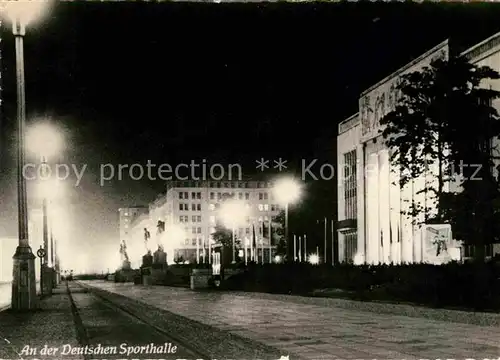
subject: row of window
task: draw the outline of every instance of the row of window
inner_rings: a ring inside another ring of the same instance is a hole
[[[356,149],[344,154],[344,197],[345,207],[344,211],[344,215],[346,219],[353,219],[357,218],[357,158]]]
[[[195,200],[200,200],[202,199],[201,192],[191,192],[191,199]],[[179,199],[189,199],[189,192],[179,192]]]
[[[186,238],[185,241],[185,245],[190,245],[190,244],[194,246],[197,245],[197,241],[198,241],[198,245],[202,246],[203,244],[203,240],[201,238],[195,239],[197,238],[191,238],[193,239]]]
[[[179,206],[179,210],[182,211],[189,211],[190,209],[189,204],[185,203],[180,203]],[[191,211],[201,211],[201,204],[199,203],[197,204],[191,204]]]
[[[201,223],[202,221],[202,216],[198,215],[195,215],[191,216],[191,222],[194,223]],[[179,216],[179,223],[189,223],[190,218],[186,215],[183,215]],[[269,221],[269,217],[267,216],[262,216],[258,217],[258,222],[265,222]],[[210,216],[208,221],[212,224],[216,224],[216,220],[217,221],[215,216]],[[250,222],[250,217],[247,217],[247,222]]]
[[[179,210],[182,211],[201,211],[201,205],[200,203],[194,204],[180,203],[179,206]],[[258,204],[258,210],[261,211],[279,211],[279,206],[274,204],[271,205],[267,204]],[[219,204],[209,204],[208,208],[213,211],[214,210],[219,209],[221,205]],[[247,204],[245,205],[249,210],[250,206],[251,205]]]
[[[268,210],[275,211],[279,211],[279,206],[277,205],[262,204],[258,204],[258,210],[261,211],[270,211]],[[219,204],[209,204],[209,210],[214,210],[219,209],[221,205]],[[246,208],[249,209],[250,209],[251,206],[249,204],[245,204]]]
[[[189,197],[189,192],[178,192],[179,199],[184,200],[192,199],[193,200],[202,200],[202,192],[191,192],[191,197]],[[223,193],[219,192],[218,193],[210,192],[209,196],[211,200],[222,200],[223,196]],[[239,200],[250,200],[250,193],[239,192],[237,196]],[[268,200],[270,197],[267,192],[262,192],[258,194],[259,200]],[[236,193],[229,193],[228,196],[230,198],[236,198]]]
[[[195,223],[199,223],[202,222],[202,217],[199,215],[193,215],[191,218],[191,222]],[[182,223],[188,223],[189,221],[189,216],[185,215],[179,217],[179,222]]]
[[[235,233],[241,235],[239,236],[246,235],[250,235],[252,231],[252,227],[248,227],[244,228],[239,228],[235,229]],[[185,233],[198,234],[202,234],[202,227],[197,227],[193,226],[192,228],[191,226],[191,231],[189,231],[189,227],[185,227],[184,229]],[[268,226],[256,226],[255,228],[255,232],[259,234],[266,233],[266,235],[269,231],[269,230]],[[215,233],[216,230],[214,226],[209,229],[211,235],[212,234]]]

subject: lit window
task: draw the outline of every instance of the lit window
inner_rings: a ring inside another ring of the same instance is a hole
[[[259,211],[263,211],[264,208],[262,204],[260,204],[258,205]]]
[[[215,216],[210,216],[210,222],[211,224],[215,224],[216,220],[215,221]]]
[[[269,211],[269,205],[268,204],[264,204],[264,211]]]
[[[259,222],[262,222],[263,221],[263,217],[261,215],[258,219]]]
[[[214,210],[215,209],[215,205],[213,204],[209,204],[209,210]]]
[[[216,231],[215,227],[211,227],[210,230],[210,234],[212,234],[216,232]]]
[[[265,222],[269,221],[269,220],[268,216],[264,216],[264,221],[267,221]]]
[[[128,216],[128,212],[125,212],[124,215],[127,216]]]

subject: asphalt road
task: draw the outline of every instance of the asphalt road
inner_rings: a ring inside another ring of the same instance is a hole
[[[143,359],[153,358],[166,359],[195,359],[199,357],[180,344],[176,343],[166,335],[159,332],[149,325],[117,308],[111,304],[93,294],[85,292],[76,285],[71,285],[71,291],[72,297],[77,309],[82,324],[86,331],[86,339],[80,343],[86,344],[90,350],[92,348],[99,353],[89,354],[89,358],[122,359],[126,358]],[[71,351],[76,352],[82,351],[83,346],[79,349],[66,349],[66,353]]]

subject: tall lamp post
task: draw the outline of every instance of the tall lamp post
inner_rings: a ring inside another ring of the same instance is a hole
[[[291,249],[289,235],[288,215],[289,213],[289,205],[294,203],[298,201],[301,195],[301,187],[298,182],[291,178],[283,178],[276,181],[274,185],[273,191],[276,199],[285,210],[285,221],[284,228],[285,240],[287,248],[287,257],[288,261],[295,261],[295,254],[291,254]]]
[[[2,12],[9,16],[12,22],[12,29],[15,40],[16,64],[17,110],[17,129],[18,135],[17,168],[18,174],[17,178],[18,198],[18,231],[19,241],[13,259],[13,274],[11,306],[14,311],[32,310],[38,308],[36,292],[35,263],[35,257],[29,244],[28,231],[27,201],[26,180],[23,173],[25,166],[25,120],[26,116],[25,101],[24,47],[23,40],[27,23],[39,12],[42,1],[25,2],[15,1],[3,2]]]
[[[43,281],[42,285],[45,294],[51,294],[54,282],[54,270],[53,234],[49,227],[52,229],[54,219],[50,219],[48,207],[50,204],[49,197],[54,198],[57,194],[60,187],[57,181],[50,179],[49,165],[47,163],[47,158],[56,154],[60,151],[62,142],[60,132],[53,125],[46,121],[40,121],[29,127],[26,134],[28,149],[33,153],[41,158],[40,171],[40,179],[42,201],[43,219],[43,244],[45,251],[44,264],[45,262]]]

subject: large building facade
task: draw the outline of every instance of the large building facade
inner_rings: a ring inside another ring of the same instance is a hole
[[[234,226],[235,237],[240,240],[244,252],[246,248],[248,258],[253,256],[256,261],[263,262],[270,262],[274,255],[276,246],[268,235],[273,232],[276,226],[271,221],[279,214],[280,208],[273,198],[272,189],[272,183],[261,181],[172,181],[167,184],[166,192],[160,195],[149,205],[148,216],[143,215],[132,221],[131,229],[128,233],[127,248],[142,249],[140,254],[134,254],[133,263],[135,258],[139,259],[145,253],[144,242],[144,228],[147,228],[151,236],[148,246],[153,252],[160,243],[167,253],[167,259],[169,263],[179,258],[191,262],[210,262],[213,248],[215,244],[212,235],[215,231],[215,227],[222,222],[225,201],[232,200],[246,210],[243,220],[238,224]],[[162,234],[157,228],[158,221],[165,222],[165,230]],[[252,256],[251,248],[255,249]]]
[[[137,205],[132,207],[122,208],[118,209],[119,217],[119,243],[125,240],[126,241],[128,240],[131,230],[131,224],[135,219],[137,217],[148,212],[148,206]]]
[[[380,133],[383,129],[380,123],[381,118],[394,109],[399,97],[397,86],[401,76],[421,69],[437,58],[447,59],[453,50],[446,40],[360,94],[358,113],[352,116],[339,124],[337,145],[338,183],[338,221],[339,255],[340,261],[359,263],[397,263],[428,262],[439,263],[446,260],[443,255],[432,254],[427,230],[434,231],[436,229],[414,225],[425,221],[421,218],[411,218],[400,213],[408,210],[411,203],[429,204],[434,200],[427,194],[419,191],[436,180],[437,169],[431,169],[402,188],[398,184],[399,177],[390,164],[391,153]],[[478,65],[487,65],[500,72],[500,34],[497,34],[461,54],[471,62]],[[448,229],[448,246],[455,259],[458,255],[456,251],[461,245],[452,239],[451,230]],[[451,182],[445,184],[446,190],[457,190],[457,183]],[[500,91],[500,83],[495,81],[485,85]],[[492,105],[500,109],[499,102]],[[486,251],[491,255],[493,247]]]

